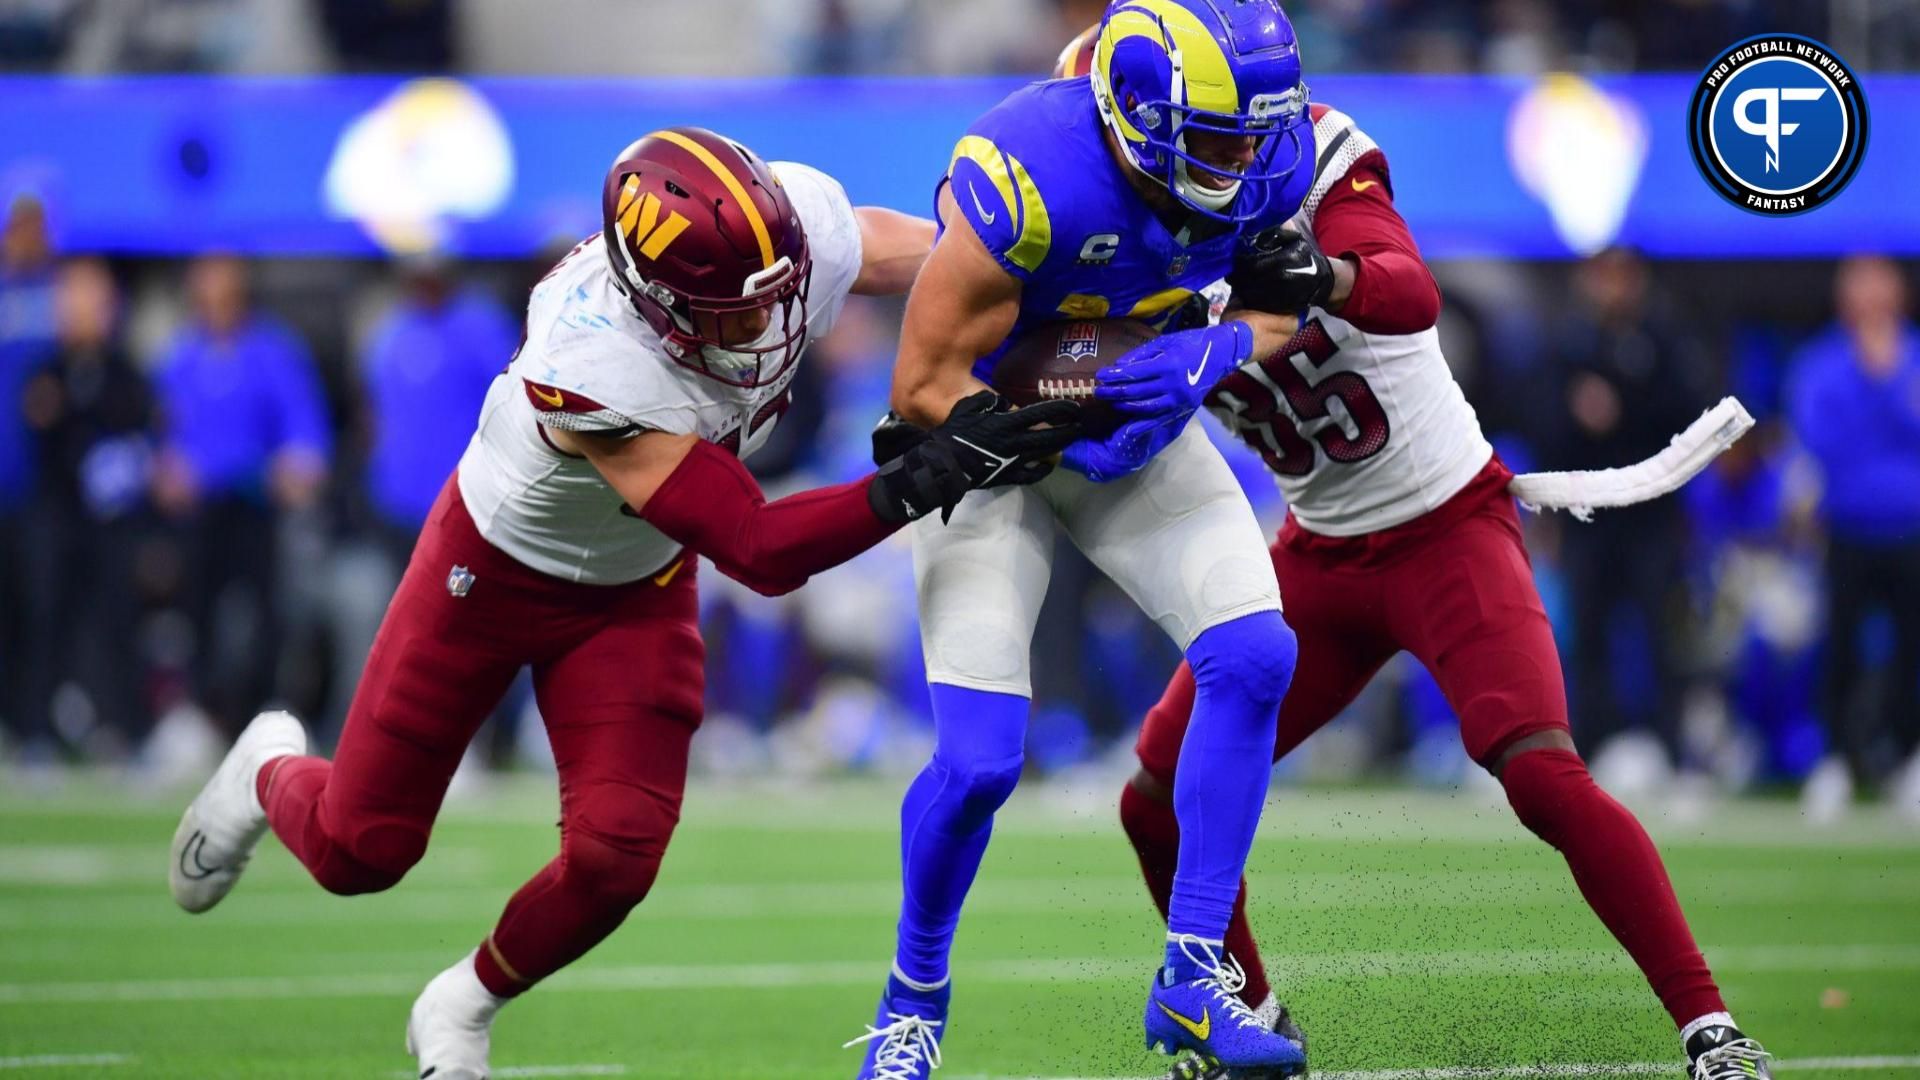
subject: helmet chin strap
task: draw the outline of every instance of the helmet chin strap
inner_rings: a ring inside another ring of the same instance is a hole
[[[1218,212],[1223,211],[1231,204],[1241,189],[1243,181],[1236,180],[1226,187],[1216,191],[1199,183],[1191,176],[1188,162],[1183,158],[1175,158],[1173,173],[1173,181],[1177,194],[1209,210]],[[1184,151],[1184,136],[1180,145]]]
[[[707,344],[700,346],[701,357],[710,367],[731,373],[750,370],[759,365],[767,354],[761,353],[742,352],[716,345]],[[754,341],[747,343],[749,347],[755,348],[770,345],[782,329],[771,322]]]
[[[711,345],[701,345],[700,350],[702,359],[709,367],[731,373],[748,370],[758,363],[759,356],[739,352]]]

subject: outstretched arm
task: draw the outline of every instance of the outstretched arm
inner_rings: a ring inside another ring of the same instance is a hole
[[[724,573],[768,596],[791,592],[814,574],[845,562],[876,544],[904,524],[905,517],[883,519],[874,508],[870,494],[873,476],[850,483],[801,493],[769,503],[754,478],[733,455],[694,436],[649,432],[629,437],[552,430],[557,447],[584,455],[634,513],[686,548],[708,557]]]
[[[999,346],[1011,331],[1018,316],[1022,288],[1021,281],[1001,266],[957,209],[949,186],[942,188],[937,204],[946,228],[932,250],[909,295],[892,390],[892,407],[903,419],[927,428],[945,419],[955,402],[986,387],[971,371],[975,362]]]
[[[871,296],[896,295],[908,292],[933,246],[936,232],[934,221],[879,207],[857,207],[854,212],[860,231],[862,246],[862,263],[860,271],[852,286],[852,293]]]
[[[708,557],[727,575],[768,596],[793,591],[813,575],[854,558],[907,522],[937,510],[950,510],[970,489],[1035,481],[1052,468],[1048,460],[1076,436],[1073,404],[1057,401],[1017,412],[994,412],[991,395],[982,394],[957,403],[944,423],[879,471],[855,482],[802,492],[768,503],[756,480],[734,455],[694,436],[651,431],[629,436],[548,430],[557,449],[586,457],[633,513],[690,550]]]

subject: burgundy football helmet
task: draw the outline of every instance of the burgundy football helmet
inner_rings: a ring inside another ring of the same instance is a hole
[[[623,149],[607,174],[603,190],[603,235],[615,282],[645,321],[661,336],[670,355],[683,366],[737,387],[770,383],[790,368],[806,343],[809,244],[792,202],[767,164],[739,143],[700,127],[676,127],[653,132]],[[740,324],[738,316],[762,310],[767,313],[766,329],[750,341],[724,341],[723,327]]]

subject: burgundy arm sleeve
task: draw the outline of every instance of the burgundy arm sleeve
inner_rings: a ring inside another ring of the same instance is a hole
[[[841,485],[805,491],[768,503],[754,478],[736,457],[704,441],[698,442],[648,501],[639,517],[694,552],[709,558],[722,572],[764,595],[780,595],[798,588],[812,575],[843,563],[874,546],[900,526],[880,520],[870,507],[868,492],[872,477]]]
[[[1313,220],[1314,234],[1328,257],[1351,257],[1358,263],[1353,291],[1337,315],[1364,332],[1383,334],[1414,334],[1436,324],[1441,304],[1440,292],[1405,222],[1393,205],[1385,157],[1376,149],[1361,157],[1324,197]]]

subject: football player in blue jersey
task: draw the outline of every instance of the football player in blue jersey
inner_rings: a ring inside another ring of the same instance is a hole
[[[1037,486],[969,494],[945,528],[914,530],[920,622],[937,727],[936,752],[906,793],[902,813],[903,898],[894,966],[866,1042],[862,1080],[919,1080],[938,1065],[950,1000],[948,957],[961,906],[986,848],[994,813],[1010,794],[1022,769],[1032,633],[1047,586],[1056,523],[1181,646],[1196,676],[1197,700],[1173,796],[1182,838],[1165,945],[1144,1013],[1148,1043],[1170,1053],[1189,1048],[1247,1078],[1300,1072],[1303,1048],[1262,1024],[1235,994],[1243,976],[1221,945],[1266,790],[1277,709],[1297,656],[1257,522],[1221,456],[1188,420],[1216,381],[1252,356],[1278,350],[1298,327],[1295,318],[1246,312],[1186,329],[1172,324],[1201,289],[1228,276],[1242,238],[1280,226],[1299,210],[1314,173],[1315,148],[1295,33],[1276,0],[1113,0],[1101,22],[1091,77],[1038,82],[1009,96],[962,137],[935,196],[942,233],[909,298],[893,391],[894,410],[910,425],[933,426],[967,395],[989,387],[1007,343],[1035,325],[1061,319],[1141,318],[1167,331],[1101,376],[1128,420],[1106,438],[1069,447],[1064,468]]]

